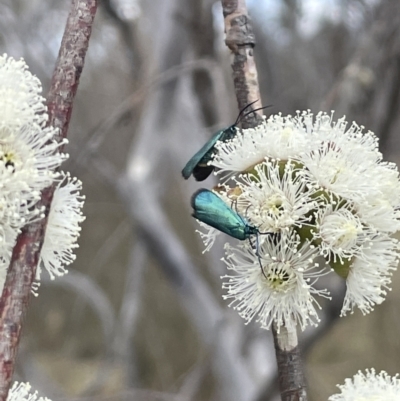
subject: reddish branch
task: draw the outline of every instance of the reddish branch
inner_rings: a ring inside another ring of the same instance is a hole
[[[257,71],[253,53],[253,49],[255,45],[255,38],[252,28],[250,17],[248,15],[245,0],[221,0],[222,4],[225,24],[226,40],[226,44],[233,53],[232,66],[235,91],[239,108],[241,109],[253,101],[259,100],[252,108],[256,108],[261,106],[261,101],[259,88]],[[272,329],[274,337],[276,354],[281,395],[282,401],[306,401],[307,399],[304,374],[302,368],[300,353],[298,347],[288,350],[282,349],[278,340],[276,331]],[[258,114],[254,113],[246,117],[242,124],[244,128],[256,126],[260,122],[262,113],[260,110]]]
[[[23,318],[27,309],[32,285],[34,279],[41,248],[43,242],[48,213],[54,192],[54,186],[43,190],[39,206],[44,206],[46,218],[38,222],[25,226],[18,238],[14,248],[0,303],[0,401],[6,400],[13,373],[17,349],[21,333]],[[72,3],[55,69],[48,98],[49,125],[60,128],[60,139],[66,137],[74,100],[83,66],[97,6],[97,0],[73,0]]]
[[[250,17],[248,15],[245,0],[222,0],[223,11],[226,37],[225,42],[228,47],[232,52],[232,65],[234,85],[236,95],[239,109],[240,110],[252,102],[257,101],[253,106],[253,109],[261,107],[261,100],[259,88],[257,71],[253,51],[255,44],[255,37],[252,28]],[[252,113],[246,117],[242,123],[243,128],[253,127],[261,121],[262,111],[256,113]]]

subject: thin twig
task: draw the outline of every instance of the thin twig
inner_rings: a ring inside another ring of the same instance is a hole
[[[226,44],[233,53],[232,66],[235,89],[239,110],[254,101],[260,100],[252,106],[256,108],[261,106],[260,94],[256,66],[253,55],[253,48],[255,44],[255,38],[253,33],[250,19],[247,13],[245,0],[221,0],[225,24]],[[283,327],[278,335],[276,329],[272,330],[274,337],[282,401],[307,401],[305,386],[305,381],[297,340],[296,332],[288,332]],[[247,128],[256,126],[261,120],[260,114],[251,113],[242,125]]]
[[[47,217],[39,221],[26,226],[18,237],[16,245],[13,250],[12,257],[0,303],[0,401],[6,400],[14,368],[17,349],[21,333],[23,317],[27,309],[32,285],[34,278],[47,223]],[[97,0],[73,0],[71,7],[54,73],[48,98],[49,125],[60,128],[60,139],[66,137],[71,114],[73,101],[75,96],[83,66],[94,17],[97,7]],[[54,190],[53,186],[44,190],[39,205],[45,207],[45,215],[48,216]]]

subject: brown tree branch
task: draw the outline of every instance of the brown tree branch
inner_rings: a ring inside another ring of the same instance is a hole
[[[233,53],[232,68],[235,89],[239,110],[252,102],[258,100],[253,106],[253,109],[261,106],[261,102],[256,65],[254,60],[253,51],[255,41],[250,18],[247,13],[245,0],[221,0],[225,24],[226,44]],[[280,334],[274,329],[272,330],[274,338],[277,361],[281,395],[282,401],[306,401],[307,399],[304,374],[302,368],[301,360],[296,333],[288,333],[283,327]],[[262,111],[257,113],[250,113],[242,124],[244,128],[257,126],[261,119]]]
[[[240,110],[251,103],[256,102],[251,109],[262,107],[256,66],[254,58],[253,49],[255,45],[255,38],[252,27],[250,18],[248,15],[245,0],[222,0],[222,5],[224,18],[226,38],[225,42],[227,46],[232,52],[232,66],[235,91],[239,109]],[[245,118],[242,122],[243,128],[255,127],[262,119],[262,110],[257,113],[252,113]]]
[[[34,278],[47,223],[47,218],[54,191],[54,185],[42,191],[41,199],[38,206],[44,206],[46,218],[26,226],[18,237],[14,248],[3,291],[0,301],[0,401],[6,400],[12,377],[18,345],[21,333],[23,318],[27,309],[32,285]],[[83,66],[93,22],[97,6],[97,0],[73,0],[72,3],[54,73],[48,98],[49,125],[60,128],[59,139],[66,137],[74,100]]]
[[[282,401],[307,401],[305,378],[303,370],[303,365],[297,340],[297,333],[295,332],[290,333],[283,327],[280,328],[280,332],[277,332],[276,328],[273,324],[272,330],[277,360],[279,383]]]

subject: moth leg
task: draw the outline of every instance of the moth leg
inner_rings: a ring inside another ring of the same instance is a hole
[[[256,236],[255,243],[253,242],[252,241],[250,237],[249,236],[249,241],[250,245],[255,251],[255,253],[258,259],[262,274],[267,280],[267,277],[264,271],[263,265],[262,264],[261,257],[259,251],[259,239],[257,234]]]

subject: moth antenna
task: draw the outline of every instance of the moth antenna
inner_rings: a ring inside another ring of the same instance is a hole
[[[259,99],[256,100],[250,103],[240,110],[237,118],[234,124],[235,127],[241,120],[241,116],[244,111],[251,106],[256,103]]]
[[[252,110],[241,116],[239,121],[236,122],[238,123],[244,119],[244,118],[252,113],[256,113],[254,112],[268,108],[273,106],[272,105],[269,105],[265,106]]]

